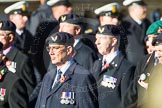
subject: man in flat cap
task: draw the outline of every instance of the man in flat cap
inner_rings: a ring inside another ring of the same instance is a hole
[[[141,106],[145,105],[145,100],[146,102],[147,98],[145,94],[146,93],[149,86],[149,80],[152,78],[151,75],[156,69],[156,67],[159,63],[159,59],[160,55],[156,52],[158,52],[162,50],[157,50],[155,45],[156,41],[155,41],[158,37],[158,36],[162,31],[161,26],[162,28],[162,21],[157,21],[153,23],[152,23],[147,30],[146,34],[148,39],[147,40],[149,47],[152,47],[148,49],[152,51],[150,52],[149,53],[149,54],[143,57],[142,58],[137,65],[136,68],[134,76],[134,78],[127,91],[122,101],[121,107],[124,108],[130,108],[143,107]]]
[[[99,19],[100,25],[111,24],[115,25],[119,24],[120,20],[120,15],[119,11],[120,11],[119,3],[115,2],[111,3],[110,3],[100,7],[94,10],[95,14],[97,15]]]
[[[3,54],[4,54],[7,61],[6,65],[9,69],[11,71],[17,75],[24,81],[27,88],[27,91],[29,97],[33,90],[36,85],[36,79],[34,74],[33,65],[29,57],[24,54],[14,46],[13,41],[14,43],[15,33],[16,28],[15,24],[10,21],[0,21],[0,33],[1,35],[0,42],[4,43],[3,44]]]
[[[59,19],[60,26],[59,31],[60,32],[65,32],[69,33],[74,36],[74,40],[75,40],[74,44],[74,48],[75,52],[74,58],[79,64],[87,69],[90,69],[93,65],[94,61],[98,59],[97,56],[97,52],[96,52],[91,48],[89,47],[85,44],[83,42],[80,35],[81,33],[82,28],[82,24],[83,22],[81,17],[76,14],[64,14],[66,15],[62,15]]]
[[[43,79],[42,85],[39,94],[35,108],[59,108],[57,107],[66,108],[98,108],[98,106],[96,98],[97,98],[95,85],[95,81],[91,74],[90,75],[89,71],[84,68],[77,63],[75,61],[72,56],[73,56],[74,52],[73,43],[74,45],[74,38],[71,34],[63,32],[58,32],[51,34],[46,40],[47,46],[48,44],[47,49],[51,58],[52,64],[54,64],[55,65],[54,70],[48,72]],[[92,88],[92,84],[93,86],[95,88]]]
[[[128,43],[126,51],[126,55],[128,60],[135,65],[136,65],[139,60],[145,55],[147,54],[147,52],[145,48],[144,37],[145,39],[145,33],[147,29],[150,24],[150,23],[147,18],[146,20],[147,12],[147,8],[145,2],[141,0],[124,0],[123,3],[124,6],[128,7],[128,10],[129,16],[126,16],[122,21],[122,25],[124,28],[126,32],[128,39]]]
[[[22,79],[21,79],[14,73],[8,70],[10,69],[5,65],[7,62],[3,57],[3,45],[0,41],[0,108],[28,108],[28,95],[27,93],[25,84]],[[3,38],[2,34],[0,37],[1,38]]]
[[[21,2],[17,2],[6,8],[5,8],[4,12],[9,16],[9,20],[13,22],[16,26],[16,32],[14,42],[15,47],[16,47],[24,53],[28,55],[30,55],[30,51],[33,39],[33,37],[29,31],[25,29],[26,24],[28,20],[29,13],[27,9],[27,2],[23,1],[19,1]]]
[[[134,66],[127,60],[126,59],[123,54],[122,49],[120,49],[121,44],[121,38],[123,38],[122,33],[122,32],[119,26],[113,25],[103,25],[105,26],[100,26],[98,27],[98,31],[96,35],[96,43],[98,50],[101,55],[101,56],[94,64],[92,71],[94,73],[91,73],[95,76],[98,86],[97,85],[98,92],[98,96],[99,108],[119,108],[121,100],[125,93],[125,92],[129,85],[133,77],[134,71]]]

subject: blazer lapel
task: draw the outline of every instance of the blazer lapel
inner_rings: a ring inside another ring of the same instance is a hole
[[[65,77],[65,81],[63,82],[58,82],[53,88],[49,94],[48,97],[59,90],[60,87],[69,80],[71,79],[74,69],[76,65],[76,63],[73,63],[65,73],[64,75]],[[51,86],[52,86],[52,85],[51,84]]]
[[[119,53],[110,64],[110,67],[113,69],[109,71],[111,72],[108,73],[108,75],[112,76],[119,68],[121,64],[123,59],[124,59],[124,56],[120,53]]]
[[[100,73],[100,75],[106,72],[108,72],[108,75],[112,76],[114,73],[115,72],[117,71],[120,66],[122,61],[124,58],[124,57],[120,52],[112,61],[107,68],[103,69]]]

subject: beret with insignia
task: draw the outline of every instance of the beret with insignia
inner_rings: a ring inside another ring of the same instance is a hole
[[[99,26],[97,32],[97,34],[109,35],[114,36],[120,36],[120,27],[116,25],[102,25],[104,26]]]
[[[144,6],[148,5],[142,0],[124,0],[123,3],[124,6],[139,5]]]
[[[100,7],[94,10],[94,12],[96,15],[103,16],[118,16],[119,15],[119,11],[120,7],[119,3],[113,2],[115,3],[110,3]]]
[[[25,15],[29,15],[29,13],[27,9],[28,3],[25,1],[20,1],[18,2],[17,2],[6,8],[5,7],[4,13],[9,14],[18,14]]]
[[[60,24],[61,23],[64,22],[77,25],[82,25],[82,17],[78,16],[80,15],[74,14],[67,14],[60,16],[58,20]]]
[[[60,6],[61,5],[68,6],[68,7],[72,5],[68,0],[49,0],[48,2],[47,0],[47,5],[52,6]]]
[[[160,21],[157,21],[155,22],[150,25],[146,32],[146,35],[151,35],[149,34],[157,35],[158,33],[159,26],[161,29],[162,27],[162,21],[158,20]]]
[[[16,28],[15,24],[12,22],[8,20],[6,21],[0,21],[0,30],[5,30],[15,32]]]
[[[73,35],[70,34],[65,32],[58,32],[51,34],[46,40],[46,44],[48,45],[49,44],[53,44],[66,45],[71,45],[71,47],[74,43],[74,39]]]
[[[158,36],[153,39],[152,44],[154,46],[158,46],[156,45],[162,44],[162,34],[161,32]]]

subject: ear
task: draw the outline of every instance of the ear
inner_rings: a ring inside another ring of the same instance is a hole
[[[14,40],[14,34],[10,33],[12,34],[9,34],[9,41],[11,44]]]
[[[118,39],[113,37],[112,40],[112,46],[118,45],[117,44],[118,40],[116,40]]]
[[[78,35],[81,33],[81,27],[77,26],[79,27],[75,27],[75,34]]]
[[[13,20],[13,15],[9,15],[9,20],[13,21],[11,20]]]
[[[158,29],[158,33],[162,33],[162,28],[160,26]]]
[[[68,55],[72,54],[73,50],[73,47],[71,46],[67,46],[67,55]]]

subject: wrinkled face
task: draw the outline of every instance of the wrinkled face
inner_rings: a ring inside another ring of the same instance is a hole
[[[118,25],[119,21],[117,17],[113,17],[115,18],[108,16],[100,16],[99,19],[101,25],[110,24],[114,25]]]
[[[48,49],[49,53],[52,63],[56,65],[57,66],[59,66],[65,64],[66,60],[67,61],[69,57],[69,55],[71,52],[70,48],[73,48],[70,46],[61,45],[55,44],[49,44]]]
[[[162,44],[158,44],[160,45],[155,46],[155,51],[159,60],[159,61],[162,65]]]
[[[25,28],[25,26],[28,20],[28,18],[29,17],[18,14],[12,14],[14,15],[10,15],[10,19],[16,26],[16,28],[20,30]]]
[[[3,45],[3,49],[5,49],[9,47],[12,42],[11,37],[11,33],[10,36],[7,32],[3,31],[0,30],[0,41]]]
[[[113,46],[112,43],[112,38],[114,37],[100,34],[96,34],[96,40],[95,44],[97,45],[98,50],[100,54],[105,55],[110,53]]]
[[[155,49],[153,45],[152,47],[152,42],[155,37],[157,37],[157,35],[148,35],[148,41],[147,39],[146,44],[147,52],[150,54],[152,54]]]
[[[146,18],[147,14],[147,7],[146,6],[136,5],[134,7],[134,14],[136,14],[139,19],[142,20]]]

